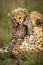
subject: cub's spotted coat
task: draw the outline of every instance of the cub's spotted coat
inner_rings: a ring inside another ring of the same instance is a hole
[[[28,26],[24,25],[25,20],[27,16],[27,10],[23,8],[24,9],[21,8],[20,8],[13,10],[9,15],[9,16],[13,24],[12,35],[12,39],[8,46],[8,51],[12,53],[18,53],[18,51],[20,47],[20,46],[22,43],[24,39],[24,38],[27,34],[27,27]]]

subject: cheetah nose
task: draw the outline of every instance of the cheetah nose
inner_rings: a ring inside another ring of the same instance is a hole
[[[21,24],[17,23],[18,26],[21,26],[19,25]]]

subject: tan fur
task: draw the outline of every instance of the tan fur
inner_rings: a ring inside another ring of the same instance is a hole
[[[27,16],[28,13],[27,12],[25,9],[17,9],[11,12],[10,17],[13,23],[19,23],[20,26],[20,28],[17,27],[17,28],[13,28],[13,36],[14,38],[13,38],[14,39],[13,42],[17,41],[16,44],[13,44],[13,49],[11,51],[13,54],[18,54],[18,53],[21,53],[21,52],[28,51],[29,52],[30,51],[30,52],[34,50],[34,51],[38,51],[40,50],[43,51],[43,32],[42,31],[43,31],[43,25],[37,24],[36,22],[38,22],[37,20],[42,21],[43,22],[43,15],[42,14],[36,11],[34,11],[30,13],[30,16]],[[26,25],[28,29],[28,35],[26,35],[26,32],[27,30],[26,30],[26,27],[23,24],[25,22]],[[18,39],[15,40],[15,39],[19,35],[20,37],[18,37]],[[26,20],[24,21],[24,19],[27,16]],[[11,46],[12,46],[12,43],[11,43]],[[14,20],[16,20],[14,21]],[[14,40],[15,40],[15,41]],[[11,48],[12,48],[12,47]]]
[[[27,14],[27,10],[23,8],[22,10],[22,8],[18,8],[18,9],[13,10],[9,15],[10,18],[13,23],[12,36],[13,39],[12,39],[10,44],[8,48],[9,51],[14,54],[20,52],[18,51],[20,47],[20,45],[21,45],[23,41],[25,36],[26,36],[27,32],[27,28],[24,24],[25,21],[24,21],[26,18]]]
[[[20,47],[20,49],[24,50],[23,49],[26,49],[25,51],[31,51],[32,50],[33,51],[34,50],[34,51],[39,51],[40,50],[43,51],[43,32],[42,31],[43,31],[43,25],[40,25],[40,24],[36,24],[36,22],[39,22],[37,21],[39,19],[39,21],[41,20],[43,22],[43,15],[40,13],[36,11],[34,11],[30,13],[30,19],[27,26],[29,27],[28,25],[29,25],[29,22],[31,23],[30,28],[32,26],[32,31],[31,31],[32,33],[30,34],[30,36],[28,35]],[[25,44],[23,45],[23,44]],[[32,31],[33,31],[33,32]]]

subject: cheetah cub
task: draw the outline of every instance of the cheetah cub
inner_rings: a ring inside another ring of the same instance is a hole
[[[12,35],[12,39],[9,45],[8,46],[8,51],[14,54],[17,53],[19,53],[20,48],[20,44],[21,45],[23,41],[25,36],[27,35],[27,30],[28,32],[27,27],[24,23],[27,17],[27,10],[24,8],[18,8],[12,11],[10,12],[12,13],[9,13],[10,20],[11,20],[13,24]]]

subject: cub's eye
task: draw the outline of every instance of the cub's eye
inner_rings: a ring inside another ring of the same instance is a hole
[[[39,19],[36,21],[37,26],[38,25],[42,25],[43,23],[43,21]]]
[[[21,19],[21,17],[18,18]]]
[[[12,19],[15,20],[17,19]]]

